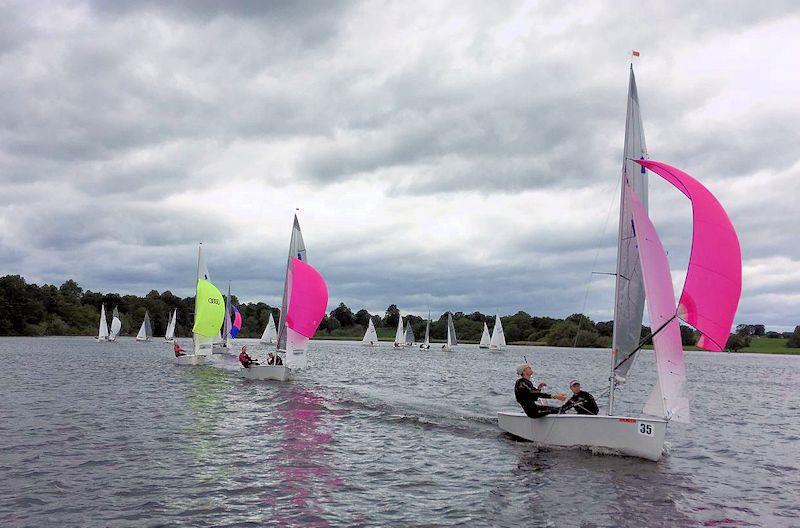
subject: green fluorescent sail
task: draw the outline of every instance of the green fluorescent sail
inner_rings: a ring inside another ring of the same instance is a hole
[[[218,289],[211,283],[203,279],[198,279],[195,321],[193,329],[193,332],[207,337],[215,337],[220,330],[225,314],[225,306],[222,295]]]

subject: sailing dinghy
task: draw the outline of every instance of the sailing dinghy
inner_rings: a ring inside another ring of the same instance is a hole
[[[407,319],[406,324],[404,335],[405,346],[410,347],[414,346],[415,338],[413,330],[411,323],[411,318],[410,315]]]
[[[491,342],[489,331],[485,321],[483,327],[483,332],[480,340],[479,347],[483,349],[488,349],[490,345],[490,340]]]
[[[306,352],[308,341],[314,334],[325,315],[328,299],[327,285],[318,271],[306,262],[307,254],[297,217],[295,214],[286,269],[285,283],[276,349],[278,354],[283,353],[283,365],[254,365],[248,368],[241,368],[240,373],[245,379],[288,381],[292,370],[304,368],[307,363]]]
[[[502,323],[499,313],[497,313],[495,323],[492,334],[489,346],[489,350],[501,350],[506,344]]]
[[[394,341],[393,346],[396,348],[400,348],[405,346],[405,334],[403,326],[402,316],[398,316],[398,324]]]
[[[109,330],[106,318],[105,312],[104,305],[101,305],[101,310],[99,326],[97,341],[99,342],[108,340],[109,334]]]
[[[447,339],[446,343],[442,348],[446,351],[450,351],[458,344],[451,312],[448,312],[447,329]]]
[[[213,344],[221,326],[225,315],[224,303],[221,292],[210,282],[210,275],[204,258],[202,242],[198,248],[198,255],[196,279],[196,286],[193,334],[193,346],[192,353],[176,357],[176,363],[180,365],[196,365],[204,363],[207,357],[213,353]]]
[[[109,341],[115,341],[121,329],[121,319],[120,319],[117,307],[114,307],[112,314],[112,320],[111,324],[110,331],[108,338]]]
[[[149,316],[149,312],[146,310],[143,322],[136,337],[136,341],[149,341],[153,334]]]
[[[172,342],[174,338],[175,329],[176,325],[177,309],[174,309],[167,327],[165,334],[165,342]]]
[[[430,324],[431,322],[430,317],[430,313],[429,311],[429,316],[427,321],[426,324],[425,337],[423,342],[420,346],[420,349],[426,350],[430,349]]]
[[[277,332],[272,314],[270,310],[268,322],[262,335],[259,343],[266,344],[275,344],[276,342]]]
[[[368,327],[362,340],[362,345],[372,347],[378,347],[379,343],[376,331],[371,316],[368,323]]]
[[[519,412],[498,412],[498,426],[513,435],[545,445],[598,448],[616,453],[657,461],[662,455],[668,421],[689,422],[689,405],[679,319],[691,325],[703,334],[696,346],[709,351],[722,351],[726,343],[741,294],[741,250],[736,232],[723,207],[705,187],[685,172],[661,162],[647,160],[634,75],[631,67],[623,167],[618,250],[616,298],[608,415],[550,415],[534,420]],[[676,307],[669,262],[656,230],[647,215],[647,169],[667,180],[691,200],[693,220],[692,246],[682,294]],[[643,306],[638,299],[646,300],[651,321],[657,380],[640,417],[614,416],[614,388],[623,383],[637,353],[648,339],[639,337]]]

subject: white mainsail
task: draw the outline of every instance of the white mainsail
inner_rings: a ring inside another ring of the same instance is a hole
[[[405,343],[405,334],[403,329],[403,325],[402,316],[398,316],[398,324],[394,341],[394,346],[403,346]]]
[[[176,324],[177,309],[174,309],[167,327],[165,334],[165,340],[170,342],[174,339],[174,335]]]
[[[369,319],[368,327],[362,340],[362,344],[368,346],[373,346],[378,344],[378,339],[374,324],[371,317]]]
[[[277,332],[274,320],[271,311],[270,312],[268,322],[262,335],[260,342],[263,344],[274,344],[276,341]]]
[[[489,348],[490,342],[491,341],[489,331],[486,322],[484,322],[482,335],[479,344],[479,348]]]
[[[447,333],[447,349],[450,349],[458,344],[456,334],[452,317],[452,313],[448,312]]]
[[[498,312],[497,312],[495,323],[492,334],[489,348],[493,350],[498,350],[505,346],[506,346],[506,342],[502,325],[502,322]]]
[[[204,355],[208,356],[212,354],[213,350],[213,343],[216,341],[214,337],[207,337],[193,332],[194,353],[198,355]],[[195,282],[197,286],[197,280],[203,279],[210,282],[210,275],[204,257],[202,243],[199,243],[198,254],[197,274]],[[197,298],[197,289],[195,295],[195,315],[197,312],[198,301]]]
[[[152,336],[152,330],[149,316],[149,312],[146,310],[143,322],[137,335],[136,338],[137,341],[144,341],[149,340]]]
[[[307,262],[307,253],[299,223],[297,216],[295,215],[290,241],[286,265],[286,270],[283,296],[279,324],[277,330],[278,332],[276,349],[287,351],[287,335],[286,316],[290,292],[290,268],[291,258],[294,257],[303,262]]]
[[[415,342],[415,338],[412,326],[411,325],[411,318],[409,317],[406,322],[406,326],[404,334],[404,340],[406,345],[411,346]]]
[[[101,310],[99,327],[97,340],[100,341],[108,339],[109,335],[109,331],[105,313],[104,305],[101,305]]]
[[[426,348],[430,348],[430,314],[429,312],[429,317],[426,323],[425,338],[424,337],[423,347]]]
[[[633,230],[631,206],[626,194],[626,181],[629,182],[646,212],[648,208],[648,188],[646,171],[632,160],[647,158],[647,154],[635,76],[631,65],[629,80],[623,159],[618,244],[612,349],[615,353],[613,368],[613,383],[623,383],[635,358],[625,359],[639,346],[644,305],[644,291],[637,244]]]
[[[118,311],[117,307],[114,307],[112,315],[112,319],[109,337],[108,336],[109,341],[114,341],[117,337],[121,329],[121,322]]]

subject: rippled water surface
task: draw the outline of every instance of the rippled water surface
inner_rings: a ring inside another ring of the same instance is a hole
[[[800,357],[688,353],[687,361],[693,416],[692,425],[669,424],[665,457],[658,463],[575,450],[541,449],[503,434],[496,426],[495,411],[513,409],[514,367],[525,357],[534,364],[536,378],[566,392],[566,381],[576,376],[596,395],[602,392],[608,364],[608,351],[516,347],[490,354],[465,344],[453,352],[363,348],[354,342],[312,342],[309,367],[288,383],[243,381],[233,358],[216,355],[208,366],[179,367],[164,342],[97,344],[89,338],[5,338],[0,340],[0,521],[1,526],[407,526],[412,525],[541,526],[800,526]],[[637,413],[653,381],[652,354],[641,357],[621,398],[621,411]]]

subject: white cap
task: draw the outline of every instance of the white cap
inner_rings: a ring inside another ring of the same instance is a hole
[[[530,365],[526,363],[526,364],[519,365],[516,370],[517,375],[519,376],[523,376],[523,373],[526,368],[530,368]]]
[[[569,385],[570,389],[573,385],[577,384],[580,385],[580,382],[576,379],[574,379],[569,382]]]

